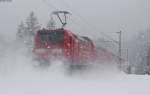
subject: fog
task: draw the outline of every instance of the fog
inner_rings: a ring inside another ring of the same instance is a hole
[[[116,65],[111,66],[116,63],[116,62],[95,66],[88,71],[78,72],[73,75],[69,75],[66,70],[64,66],[62,61],[54,61],[52,66],[45,68],[39,68],[35,66],[38,63],[32,59],[32,54],[28,50],[26,46],[20,46],[16,40],[16,34],[18,26],[21,21],[25,21],[30,12],[34,11],[42,27],[45,27],[47,23],[50,18],[50,12],[57,10],[67,10],[72,14],[69,16],[68,23],[66,28],[70,30],[74,33],[81,35],[85,35],[95,40],[96,39],[105,37],[110,42],[112,37],[114,40],[118,41],[118,34],[115,33],[121,30],[123,33],[123,48],[131,48],[134,42],[135,38],[140,33],[150,28],[150,10],[150,0],[12,0],[12,2],[5,2],[0,0],[0,52],[0,93],[3,95],[61,95],[84,95],[82,94],[91,95],[127,95],[149,95],[149,90],[150,86],[149,82],[150,78],[148,75],[139,76],[141,75],[128,75],[118,69]],[[136,56],[131,52],[131,57]],[[104,32],[108,36],[103,35]],[[129,41],[133,41],[132,43]]]
[[[107,95],[121,95],[119,94],[126,95],[139,95],[143,94],[145,95],[149,95],[149,81],[150,77],[147,75],[143,76],[135,75],[127,75],[116,68],[117,67],[109,66],[109,67],[102,65],[98,68],[90,69],[88,71],[75,73],[72,75],[68,74],[65,70],[62,64],[64,62],[60,61],[54,61],[52,66],[42,69],[44,68],[38,68],[33,65],[37,63],[36,62],[32,60],[31,56],[27,49],[23,46],[18,47],[17,44],[6,42],[6,43],[9,47],[1,47],[2,50],[6,49],[6,51],[0,52],[3,54],[0,59],[0,89],[0,93],[3,95],[47,95],[51,94],[56,95],[70,95],[70,94],[74,95],[78,94],[79,95],[87,94],[88,95],[100,95],[98,94]],[[14,46],[12,45],[10,44],[14,44]]]
[[[30,12],[33,11],[35,12],[39,19],[41,24],[44,26],[46,25],[47,21],[50,17],[50,13],[55,10],[65,10],[69,11],[72,15],[69,18],[73,20],[69,20],[67,29],[68,28],[75,33],[86,35],[90,36],[95,37],[95,34],[99,34],[98,37],[102,35],[101,32],[102,32],[115,37],[113,38],[117,40],[116,35],[115,33],[121,30],[123,31],[124,35],[124,39],[126,40],[133,37],[138,31],[142,31],[149,28],[150,21],[149,16],[150,16],[149,7],[150,1],[148,0],[87,0],[57,0],[12,0],[12,2],[0,2],[0,29],[2,30],[0,33],[3,33],[11,35],[15,35],[16,29],[18,24],[27,17]]]

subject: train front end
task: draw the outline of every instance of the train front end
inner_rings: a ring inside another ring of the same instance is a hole
[[[65,31],[62,29],[53,30],[49,30],[43,29],[44,30],[40,30],[38,31],[34,41],[34,46],[33,51],[36,59],[39,60],[43,60],[48,61],[53,58],[57,58],[55,57],[59,58],[64,56],[64,41],[65,43],[64,39],[65,40],[64,36],[65,38],[64,34],[65,36]]]

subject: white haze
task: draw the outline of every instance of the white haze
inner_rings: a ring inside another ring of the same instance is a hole
[[[12,0],[12,2],[8,3],[0,2],[0,26],[1,32],[7,34],[14,35],[14,31],[16,31],[17,26],[20,22],[20,21],[25,19],[31,11],[34,11],[38,17],[42,26],[45,26],[47,22],[50,17],[50,13],[56,8],[60,10],[67,10],[71,12],[72,14],[69,18],[73,20],[69,20],[68,27],[72,32],[93,37],[93,36],[100,37],[102,36],[101,32],[104,32],[109,35],[114,36],[115,40],[119,40],[116,38],[118,34],[114,34],[117,32],[121,30],[123,31],[124,39],[127,40],[133,37],[136,32],[144,30],[148,28],[150,28],[150,13],[149,9],[150,4],[149,0],[81,0],[31,0]],[[48,2],[46,3],[42,2],[44,1]]]
[[[17,26],[21,20],[25,20],[25,19],[32,10],[35,12],[39,19],[42,26],[45,26],[49,17],[50,12],[54,10],[52,7],[49,7],[40,0],[11,0],[14,2],[6,3],[0,2],[0,52],[0,91],[1,95],[149,95],[150,82],[150,76],[144,75],[145,76],[131,75],[127,75],[120,71],[115,67],[111,67],[107,68],[104,66],[94,69],[80,73],[78,73],[72,76],[68,75],[62,65],[62,62],[60,61],[53,62],[54,66],[44,69],[36,68],[32,65],[37,63],[32,60],[31,53],[27,52],[27,48],[20,46],[14,41],[17,30]],[[149,7],[150,9],[150,4],[149,0],[81,0],[66,0],[70,5],[73,8],[71,9],[67,7],[63,4],[63,0],[46,0],[50,3],[53,3],[56,8],[64,10],[69,10],[72,14],[72,19],[77,23],[75,24],[70,21],[68,27],[70,29],[75,33],[83,35],[98,37],[101,36],[101,31],[106,33],[109,35],[115,35],[114,38],[117,38],[115,32],[122,30],[124,31],[124,40],[132,38],[136,32],[150,28],[150,14]],[[93,24],[91,29],[90,25],[86,22]],[[82,20],[79,15],[87,21]]]
[[[71,75],[65,71],[64,66],[61,64],[64,62],[58,61],[54,61],[52,66],[51,66],[47,68],[38,68],[33,65],[37,63],[36,62],[32,60],[32,56],[31,53],[29,53],[27,48],[23,46],[18,45],[18,43],[14,41],[7,41],[3,39],[0,44],[0,49],[2,50],[0,60],[0,93],[3,95],[84,95],[82,94],[89,95],[122,95],[142,95],[140,94],[149,95],[149,91],[150,83],[149,84],[150,76],[127,75],[117,69],[116,66],[108,66],[112,64],[110,62],[109,65],[100,65],[98,68],[97,66],[90,69],[82,72],[78,72],[72,75]],[[4,43],[6,44],[1,44]]]

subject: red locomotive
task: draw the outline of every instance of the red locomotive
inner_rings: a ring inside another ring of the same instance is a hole
[[[34,47],[33,51],[38,59],[47,61],[54,57],[64,57],[69,60],[72,64],[73,65],[80,65],[86,63],[90,60],[92,60],[95,56],[95,47],[92,41],[87,37],[80,37],[62,28],[63,29],[49,30],[43,29],[38,31],[35,37]]]
[[[71,65],[83,65],[87,64],[87,62],[94,59],[95,55],[95,47],[92,41],[87,37],[81,37],[74,34],[69,31],[64,29],[64,27],[67,23],[66,22],[66,14],[69,14],[69,12],[63,11],[56,11],[52,13],[56,15],[58,15],[57,16],[62,24],[62,28],[54,29],[44,29],[37,31],[34,41],[34,46],[33,51],[37,59],[43,62],[43,61],[47,63],[48,63],[50,59],[53,59],[53,57],[57,57],[58,58],[62,57],[68,60]],[[65,21],[62,20],[59,14],[63,14],[64,18]]]

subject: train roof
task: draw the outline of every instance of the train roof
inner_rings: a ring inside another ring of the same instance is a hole
[[[51,29],[53,30],[42,28],[44,29],[42,29],[37,32],[51,32],[60,31],[64,31],[64,29],[63,28],[57,29]]]
[[[89,38],[84,36],[82,36],[82,38],[90,42],[91,42],[93,41]]]

